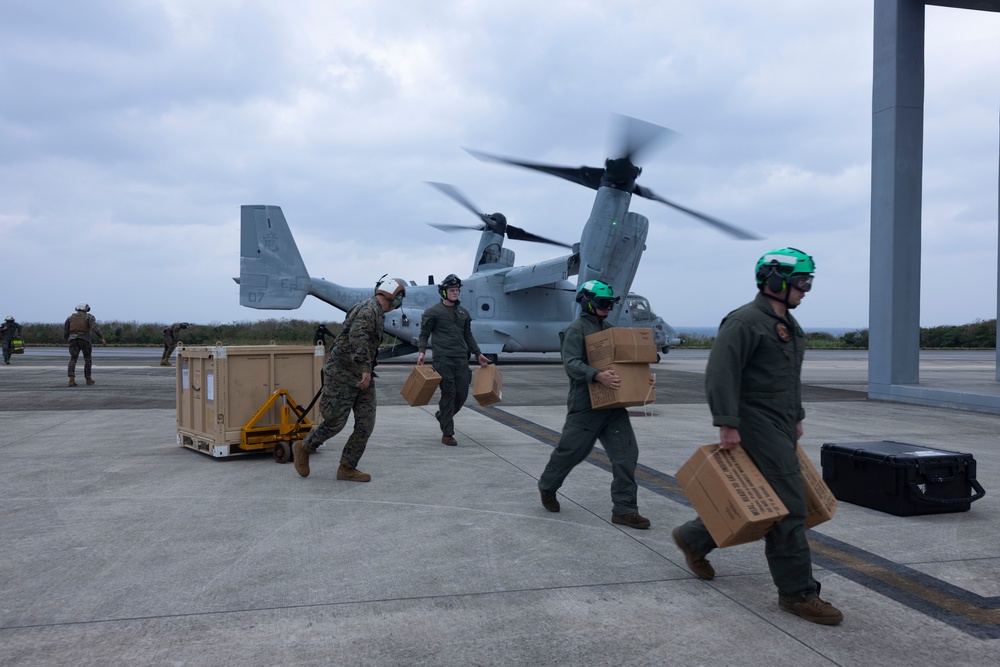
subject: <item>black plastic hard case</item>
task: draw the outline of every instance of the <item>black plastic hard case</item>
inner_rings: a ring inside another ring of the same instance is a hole
[[[828,443],[821,447],[822,477],[837,499],[899,516],[907,516],[968,511],[972,502],[984,496],[985,492],[976,479],[976,462],[971,454],[942,450],[935,448],[891,441]]]

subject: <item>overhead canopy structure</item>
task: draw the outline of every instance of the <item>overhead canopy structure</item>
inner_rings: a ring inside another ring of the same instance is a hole
[[[945,386],[919,382],[920,333],[919,329],[923,137],[925,6],[935,5],[960,9],[1000,12],[1000,0],[875,0],[872,150],[871,245],[868,394],[869,398],[1000,413],[1000,347],[997,354],[997,371],[992,381]]]

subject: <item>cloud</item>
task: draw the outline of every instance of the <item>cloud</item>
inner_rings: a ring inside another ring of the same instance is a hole
[[[452,182],[485,212],[503,211],[511,223],[547,237],[576,242],[589,213],[594,193],[551,177],[476,161],[462,147],[539,162],[598,166],[614,147],[610,113],[624,113],[679,131],[673,142],[643,156],[641,183],[662,196],[768,236],[762,242],[737,242],[665,206],[634,200],[632,209],[650,218],[648,246],[634,285],[671,324],[707,327],[752,295],[751,269],[758,255],[774,246],[795,245],[815,254],[820,271],[801,316],[827,326],[864,326],[867,321],[867,261],[871,145],[872,2],[804,3],[799,0],[647,3],[594,1],[389,3],[384,0],[280,3],[237,0],[96,1],[50,8],[30,3],[5,3],[0,15],[0,221],[6,268],[24,287],[7,292],[6,304],[21,321],[61,321],[77,300],[89,300],[99,318],[147,321],[228,321],[287,316],[337,320],[343,315],[310,299],[301,311],[255,311],[238,306],[239,208],[241,204],[281,204],[312,273],[345,284],[368,285],[389,267],[420,284],[431,274],[468,273],[478,239],[474,233],[446,235],[423,223],[472,224],[476,220],[423,181]],[[985,320],[995,315],[998,64],[999,14],[927,8],[924,274],[963,267],[983,289],[969,295],[941,295],[925,275],[923,319]],[[521,263],[556,256],[553,248],[510,242]]]

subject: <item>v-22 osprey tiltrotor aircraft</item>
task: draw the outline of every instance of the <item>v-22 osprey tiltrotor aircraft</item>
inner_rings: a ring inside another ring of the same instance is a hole
[[[642,170],[632,163],[638,151],[671,132],[665,128],[622,116],[624,132],[620,157],[606,160],[604,168],[573,168],[527,163],[468,150],[475,157],[549,173],[596,190],[596,199],[579,243],[569,245],[530,233],[507,223],[502,213],[483,214],[456,189],[446,184],[430,183],[481,219],[479,226],[431,225],[445,231],[474,229],[482,232],[471,275],[463,280],[461,301],[473,316],[472,332],[484,354],[495,361],[501,352],[559,352],[559,332],[580,313],[575,297],[579,285],[596,278],[612,286],[616,294],[625,295],[607,319],[614,326],[652,328],[656,347],[663,353],[680,342],[674,330],[651,310],[648,299],[630,292],[648,232],[648,218],[627,210],[633,194],[666,204],[740,239],[758,238],[727,223],[666,200],[635,182]],[[309,294],[344,311],[373,294],[374,287],[347,287],[309,275],[279,206],[245,205],[241,207],[240,305],[258,309],[298,309]],[[380,356],[399,356],[416,352],[422,311],[441,300],[432,276],[426,286],[399,278],[408,288],[402,308],[386,313],[385,331],[401,341],[400,345],[384,350]],[[569,248],[570,254],[530,265],[514,267],[515,252],[502,246],[505,239],[544,243]]]

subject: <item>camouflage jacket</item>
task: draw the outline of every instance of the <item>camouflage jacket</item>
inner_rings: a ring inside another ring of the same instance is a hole
[[[163,329],[164,340],[169,343],[173,343],[179,341],[180,332],[187,328],[182,327],[180,323],[176,323]]]
[[[88,313],[84,313],[77,311],[66,319],[64,326],[64,339],[68,341],[76,339],[91,341],[91,336],[95,336],[99,339],[103,339],[103,335],[97,325],[95,317]]]
[[[335,382],[355,384],[361,379],[361,374],[365,372],[373,373],[379,348],[383,335],[385,314],[376,296],[353,306],[345,318],[343,329],[334,342],[329,355],[324,365],[324,382],[329,385]]]

